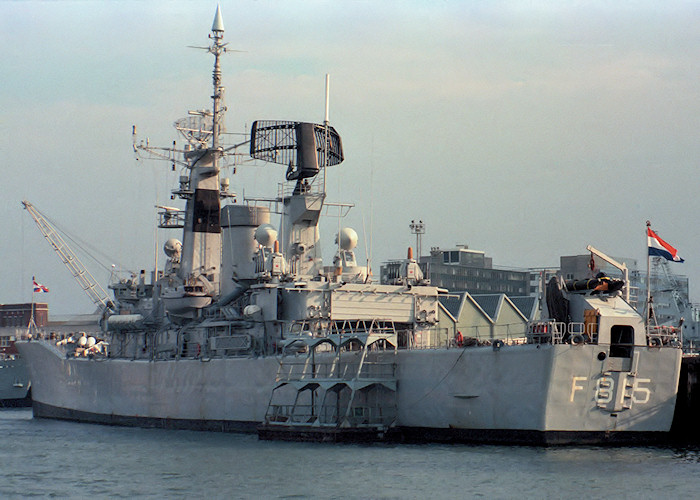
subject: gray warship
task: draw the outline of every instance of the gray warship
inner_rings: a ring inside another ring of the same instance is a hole
[[[83,337],[58,344],[42,339],[17,343],[31,370],[34,416],[104,424],[202,430],[256,432],[264,439],[377,440],[386,439],[493,442],[544,444],[628,442],[663,438],[672,424],[682,351],[675,337],[648,334],[642,317],[628,304],[619,290],[626,283],[549,281],[540,319],[521,332],[485,345],[460,346],[452,343],[454,333],[442,323],[441,299],[449,292],[429,284],[410,255],[394,284],[376,284],[356,257],[357,232],[339,225],[332,264],[323,265],[319,220],[330,212],[340,216],[352,206],[326,200],[326,175],[344,160],[341,137],[326,119],[320,124],[290,121],[255,121],[245,143],[229,146],[221,143],[224,111],[220,58],[226,49],[221,11],[217,8],[207,51],[214,56],[212,110],[194,112],[174,124],[185,140],[185,147],[158,150],[135,140],[135,149],[139,155],[161,155],[183,170],[172,197],[184,200],[185,208],[160,207],[158,227],[181,232],[181,240],[173,237],[164,244],[168,262],[147,280],[146,274],[109,284],[115,297],[103,304],[103,340]],[[274,197],[237,199],[220,173],[228,158],[243,154],[287,168],[284,182]]]
[[[0,331],[0,408],[7,407],[27,407],[31,405],[31,397],[29,375],[29,371],[23,359],[21,359],[15,346],[15,335],[9,335]]]
[[[43,322],[47,318],[48,306],[44,304],[36,304],[33,300],[31,304],[0,304],[0,408],[21,407],[31,407],[31,384],[29,378],[29,370],[25,362],[18,353],[16,342],[32,328],[36,331],[35,312],[40,316],[39,322]]]

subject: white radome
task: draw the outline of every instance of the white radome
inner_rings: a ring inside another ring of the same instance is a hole
[[[355,230],[349,227],[345,227],[340,230],[340,248],[344,250],[350,250],[354,249],[357,245],[358,240],[358,236]]]
[[[179,255],[181,251],[182,247],[182,243],[178,240],[174,238],[169,238],[165,243],[163,248],[165,253],[168,257],[172,257],[175,255]]]
[[[272,225],[268,224],[261,224],[255,231],[254,237],[256,241],[264,247],[268,248],[272,247],[273,243],[277,240],[277,231]]]

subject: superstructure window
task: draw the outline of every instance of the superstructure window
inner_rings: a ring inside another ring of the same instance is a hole
[[[610,357],[631,358],[632,350],[634,343],[634,327],[627,325],[616,325],[611,328],[611,340]]]
[[[221,233],[220,220],[220,213],[219,196],[217,190],[197,189],[195,192],[193,232],[216,233]]]

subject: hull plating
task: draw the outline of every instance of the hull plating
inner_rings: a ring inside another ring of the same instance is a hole
[[[10,359],[0,360],[0,407],[4,407],[31,406],[31,401],[29,394],[30,386],[28,369],[23,359]]]
[[[558,443],[604,443],[627,442],[663,435],[670,427],[674,410],[680,350],[637,347],[628,371],[620,370],[621,361],[613,358],[597,359],[602,346],[524,345],[494,350],[490,347],[477,348],[400,351],[397,362],[398,414],[395,427],[404,440],[474,441],[547,444]],[[279,364],[278,358],[185,359],[169,361],[66,359],[60,350],[41,341],[20,344],[22,355],[30,359],[34,384],[34,412],[36,416],[106,424],[221,431],[254,431],[263,420]]]

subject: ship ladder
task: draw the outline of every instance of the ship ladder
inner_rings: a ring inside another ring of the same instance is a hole
[[[314,356],[314,350],[319,344],[312,345],[313,340],[309,338],[309,349],[305,360],[291,356],[281,359],[275,387],[272,392],[263,424],[259,428],[260,439],[332,441],[349,440],[382,440],[395,422],[397,413],[396,380],[396,332],[392,325],[377,325],[373,323],[363,335],[356,331],[335,345],[335,356],[319,363]],[[355,354],[343,348],[356,340],[360,347],[360,352]],[[374,339],[371,346],[366,344],[370,338]]]

